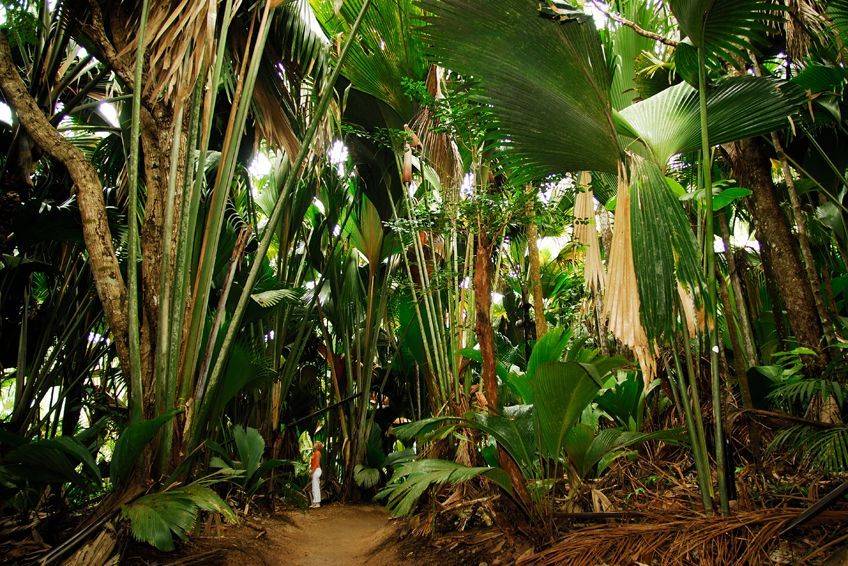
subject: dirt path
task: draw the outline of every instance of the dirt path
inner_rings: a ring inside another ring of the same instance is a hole
[[[353,506],[332,504],[305,511],[293,511],[284,518],[269,518],[257,523],[252,529],[262,528],[256,538],[251,533],[242,531],[239,542],[231,547],[224,561],[231,566],[266,565],[306,566],[352,566],[356,565],[381,566],[411,566],[413,562],[399,555],[388,514],[382,507],[371,505],[359,505]]]

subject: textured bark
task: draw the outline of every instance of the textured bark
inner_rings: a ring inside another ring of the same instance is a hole
[[[492,244],[487,234],[481,231],[478,236],[475,257],[475,268],[473,281],[475,300],[475,329],[480,349],[482,360],[482,387],[488,406],[489,412],[495,414],[499,412],[498,386],[497,380],[494,343],[494,332],[491,321],[491,275],[490,260],[492,252]]]
[[[822,294],[821,287],[816,264],[811,247],[803,209],[798,195],[793,177],[782,145],[777,135],[773,132],[771,137],[778,156],[790,200],[797,235],[804,266],[822,327],[826,345],[834,343],[835,339],[833,324]]]
[[[8,41],[4,32],[0,32],[0,86],[9,104],[32,139],[41,149],[66,167],[76,187],[76,195],[82,223],[83,234],[94,280],[122,366],[129,367],[127,300],[126,288],[119,267],[108,223],[102,185],[97,173],[81,151],[64,138],[49,122],[28,92],[12,60]]]
[[[491,257],[493,249],[493,243],[483,227],[481,227],[478,235],[475,256],[475,268],[473,281],[475,301],[475,328],[482,358],[482,385],[489,414],[499,414],[499,399],[495,357],[494,332],[491,321]],[[502,446],[498,445],[499,463],[509,476],[517,494],[518,500],[529,514],[531,509],[531,499],[520,470],[515,462]]]
[[[777,191],[771,176],[771,165],[767,148],[761,140],[751,138],[727,146],[733,172],[740,185],[751,189],[750,206],[761,245],[769,248],[767,252],[775,275],[775,283],[785,306],[792,330],[800,345],[822,352],[823,333],[812,291],[798,253],[797,240],[790,231],[789,225],[777,199]],[[826,360],[820,353],[816,365],[822,364]]]

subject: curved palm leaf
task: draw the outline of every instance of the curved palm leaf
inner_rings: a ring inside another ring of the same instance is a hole
[[[639,292],[640,315],[649,339],[656,339],[663,335],[671,336],[674,331],[674,315],[677,302],[677,280],[685,282],[690,289],[699,290],[701,286],[700,256],[695,238],[689,222],[679,201],[673,194],[656,164],[633,155],[631,159],[632,180],[631,191],[631,242]]]
[[[573,362],[548,362],[539,366],[532,382],[535,404],[535,413],[543,451],[549,458],[558,458],[561,453],[565,437],[568,432],[579,419],[583,411],[592,401],[601,387],[581,364]]]
[[[744,138],[767,133],[787,125],[789,116],[798,110],[804,102],[804,97],[800,90],[763,78],[745,76],[726,79],[709,91],[707,99],[708,128],[710,145],[717,145]],[[687,83],[680,83],[623,110],[619,113],[649,149],[654,160],[662,167],[673,154],[695,151],[700,148],[700,129],[698,91]]]
[[[405,121],[411,120],[413,115],[412,100],[405,94],[403,81],[410,78],[423,80],[429,67],[424,57],[423,45],[415,29],[414,20],[418,19],[420,11],[413,0],[373,0],[371,6],[362,23],[357,42],[351,47],[342,71],[355,88],[371,95],[389,105]],[[317,18],[332,37],[347,32],[361,9],[363,0],[348,0],[343,3],[332,0],[311,0]]]
[[[728,59],[739,56],[746,58],[748,50],[763,42],[769,21],[776,19],[772,13],[779,7],[771,0],[668,0],[669,7],[678,21],[682,34],[688,37],[695,46],[703,48],[708,52]]]
[[[427,13],[423,35],[437,59],[453,70],[480,80],[485,98],[491,104],[509,145],[522,163],[538,174],[584,170],[614,171],[619,154],[609,97],[610,77],[594,24],[583,19],[558,22],[538,16],[536,0],[493,0],[485,3],[472,0],[424,0],[420,3]]]

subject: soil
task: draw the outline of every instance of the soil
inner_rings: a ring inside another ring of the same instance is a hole
[[[383,507],[372,505],[352,505],[330,504],[316,509],[296,510],[269,517],[251,517],[234,526],[207,526],[202,534],[193,535],[183,551],[183,557],[170,564],[220,564],[230,566],[275,565],[298,566],[344,566],[351,565],[386,566],[406,566],[437,563],[421,556],[398,543],[396,527]]]

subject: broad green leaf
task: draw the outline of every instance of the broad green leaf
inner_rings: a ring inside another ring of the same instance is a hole
[[[565,436],[579,419],[584,409],[592,402],[600,387],[581,364],[573,362],[547,362],[539,366],[531,383],[534,395],[536,420],[544,454],[550,458],[558,458],[561,454]]]
[[[747,57],[747,52],[763,42],[769,23],[776,18],[771,13],[778,8],[772,0],[668,0],[669,7],[678,21],[681,33],[689,38],[694,45],[705,49],[726,59],[730,59],[736,56]]]
[[[236,425],[232,430],[234,440],[241,463],[245,471],[245,476],[249,480],[259,467],[265,448],[265,441],[256,429],[248,427],[246,428]]]
[[[788,125],[790,116],[799,109],[804,102],[804,98],[799,89],[764,78],[746,76],[725,79],[707,92],[708,129],[710,145],[718,145],[745,138],[767,133]],[[701,142],[698,91],[687,83],[679,83],[647,99],[622,110],[621,115],[639,135],[639,139],[647,146],[649,155],[659,166],[664,167],[673,155],[699,150]],[[632,141],[628,147],[638,150]],[[628,137],[628,132],[621,132],[623,136]]]
[[[182,409],[172,409],[155,418],[131,424],[125,428],[115,445],[110,466],[110,478],[115,485],[123,484],[128,478],[139,456],[148,443],[152,441],[159,429],[176,415],[182,412]]]
[[[538,16],[537,0],[422,0],[426,24],[422,33],[437,61],[459,73],[479,80],[484,97],[491,105],[505,140],[521,164],[540,175],[582,170],[615,171],[619,155],[610,99],[610,77],[597,34],[590,17],[560,22]]]

